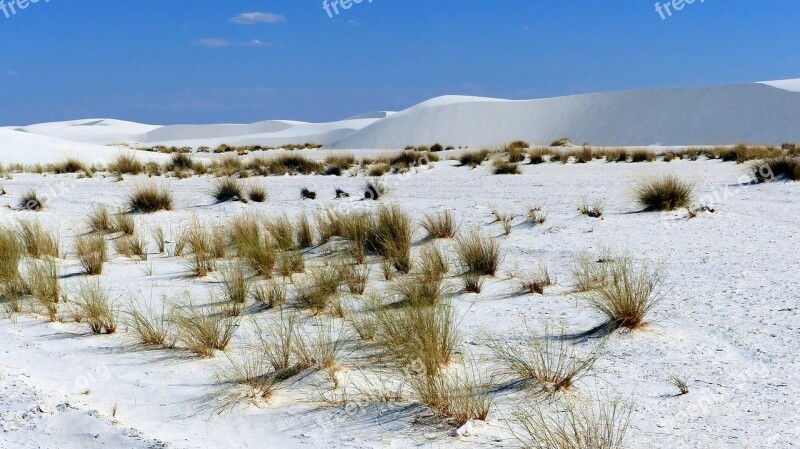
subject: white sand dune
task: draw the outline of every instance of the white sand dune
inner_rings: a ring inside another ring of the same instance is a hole
[[[73,141],[8,129],[0,129],[0,163],[4,164],[15,163],[28,164],[45,163],[55,163],[63,161],[70,157],[77,158],[87,163],[106,163],[118,156],[122,151],[133,154],[144,160],[164,161],[168,159],[167,155],[117,148],[94,144]]]
[[[134,141],[142,134],[160,128],[160,126],[143,124],[133,122],[109,119],[85,119],[79,120],[46,123],[14,128],[18,130],[30,133],[59,138],[78,142],[102,144],[116,144]]]
[[[659,89],[593,94],[525,101],[515,101],[468,97],[443,97],[428,101],[383,119],[328,146],[332,149],[395,149],[410,145],[428,145],[438,142],[448,145],[475,147],[497,145],[518,139],[544,145],[559,137],[571,137],[576,144],[588,142],[594,145],[679,145],[730,144],[739,142],[772,144],[800,140],[800,94],[789,89],[800,90],[799,79],[779,82],[690,89]]]

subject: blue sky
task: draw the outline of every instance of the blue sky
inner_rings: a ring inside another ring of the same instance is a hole
[[[317,121],[332,120],[371,110],[402,109],[434,96],[460,94],[522,99],[601,91],[655,87],[712,85],[800,77],[800,3],[795,0],[697,0],[664,20],[655,9],[655,0],[499,0],[365,0],[330,18],[319,0],[250,1],[190,0],[41,0],[6,17],[0,10],[0,125],[11,125],[80,118],[110,117],[159,124],[177,123],[246,122],[277,118]]]

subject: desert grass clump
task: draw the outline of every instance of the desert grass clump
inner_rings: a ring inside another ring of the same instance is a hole
[[[529,273],[521,273],[516,276],[519,279],[521,291],[533,294],[544,294],[545,287],[553,286],[553,281],[550,275],[549,270],[546,264],[540,261],[536,270]]]
[[[571,139],[567,137],[563,137],[555,140],[551,142],[550,147],[565,147],[573,145]]]
[[[166,251],[166,239],[164,231],[161,226],[156,226],[158,227],[153,228],[151,232],[151,237],[156,246],[159,254],[164,254]]]
[[[199,221],[195,219],[191,227],[187,229],[185,234],[187,244],[191,252],[190,266],[195,277],[205,277],[216,269],[214,236],[200,225]]]
[[[225,297],[229,302],[242,305],[246,303],[253,289],[252,282],[247,275],[247,271],[243,263],[237,262],[227,267],[221,271],[222,283],[222,289]]]
[[[212,195],[217,202],[220,203],[237,200],[241,200],[245,198],[243,191],[244,191],[244,187],[238,179],[233,177],[226,177],[216,181],[212,189]]]
[[[635,163],[644,162],[651,162],[655,161],[657,157],[655,153],[649,150],[643,149],[636,149],[630,152],[631,162]]]
[[[143,306],[137,303],[132,303],[126,313],[127,317],[125,321],[128,331],[143,345],[164,348],[173,348],[175,345],[175,337],[174,324],[166,308],[166,305],[162,305],[161,313],[157,313],[151,305],[147,305]]]
[[[149,184],[145,185],[138,185],[128,199],[128,207],[131,212],[147,214],[162,211],[168,211],[173,209],[173,197],[171,192],[166,185]]]
[[[81,173],[90,174],[92,173],[91,169],[86,166],[81,160],[76,158],[71,157],[59,163],[53,165],[53,170],[55,174],[70,174]]]
[[[604,281],[595,285],[593,289],[586,293],[590,306],[607,319],[607,324],[611,330],[620,329],[636,329],[642,327],[645,323],[645,318],[654,307],[658,305],[663,298],[662,285],[664,281],[659,270],[650,268],[644,264],[637,266],[628,256],[606,263],[603,273]]]
[[[19,264],[24,252],[23,246],[18,237],[18,233],[13,229],[6,227],[0,227],[0,285],[6,282],[11,282],[19,277]]]
[[[119,175],[125,174],[134,175],[138,175],[145,172],[145,165],[137,159],[133,154],[119,154],[109,165],[109,171]]]
[[[529,206],[526,218],[526,222],[535,225],[542,225],[546,222],[548,217],[548,213],[544,210],[544,206],[540,205],[535,206]]]
[[[450,270],[450,262],[448,258],[436,244],[428,244],[421,249],[418,260],[418,270],[421,275],[426,278],[430,278],[440,280],[446,276]]]
[[[273,269],[274,269],[277,261],[277,250],[271,240],[265,236],[262,236],[257,233],[253,235],[253,239],[241,244],[238,249],[240,255],[258,275],[267,278],[271,278]]]
[[[312,227],[307,215],[304,212],[298,219],[296,226],[296,241],[299,249],[307,249],[314,246],[314,235]]]
[[[358,295],[363,295],[366,289],[370,271],[369,265],[363,264],[349,264],[343,263],[339,268],[341,277],[351,294]]]
[[[278,253],[277,264],[277,270],[280,275],[286,277],[290,277],[292,274],[305,272],[305,261],[303,251],[282,251]]]
[[[466,270],[469,273],[488,276],[495,276],[499,268],[502,258],[500,246],[498,242],[477,229],[474,229],[466,235],[456,239],[456,250],[457,256],[461,264]]]
[[[493,164],[493,173],[496,175],[517,175],[521,174],[521,172],[519,164],[502,160],[497,158]]]
[[[670,384],[674,386],[679,391],[679,395],[687,395],[689,392],[689,387],[687,381],[683,378],[676,376],[672,376],[670,379]]]
[[[297,300],[304,306],[310,309],[316,315],[323,313],[334,301],[339,292],[339,288],[342,282],[341,274],[333,267],[318,267],[311,270],[305,278],[295,283],[297,290]]]
[[[18,209],[22,210],[40,212],[45,206],[45,202],[43,198],[39,196],[37,192],[33,189],[30,189],[19,199],[18,204]]]
[[[503,339],[495,338],[489,338],[488,344],[503,369],[503,374],[509,375],[526,382],[532,382],[550,394],[571,389],[579,379],[586,375],[596,362],[604,342],[599,343],[585,355],[579,354],[575,344],[566,337],[563,330],[553,333],[545,326],[543,335],[539,336],[525,323],[526,333],[524,337],[525,343],[521,345],[510,344]]]
[[[75,315],[88,325],[94,334],[112,334],[116,332],[117,328],[117,318],[118,313],[109,297],[108,291],[100,284],[99,280],[87,281],[81,284],[75,296],[74,304],[76,308]]]
[[[107,208],[103,206],[95,206],[87,218],[87,222],[88,226],[92,232],[111,232],[113,228],[111,217]]]
[[[173,171],[184,170],[191,170],[194,164],[194,163],[190,155],[182,152],[176,152],[171,154],[169,165],[169,169]]]
[[[112,227],[113,231],[121,233],[125,236],[134,236],[136,227],[133,216],[124,212],[125,211],[121,211],[114,215],[112,219]]]
[[[413,224],[411,217],[396,205],[383,206],[377,211],[375,228],[371,232],[367,242],[374,252],[390,260],[398,271],[402,273],[408,273],[411,269],[412,262],[411,255]]]
[[[434,306],[424,307],[405,306],[395,309],[374,305],[377,330],[375,334],[375,340],[384,350],[387,356],[394,360],[399,366],[416,366],[427,375],[436,376],[452,361],[460,339],[456,326],[455,314],[452,306],[443,301]],[[378,298],[372,298],[373,302],[378,302]]]
[[[224,351],[232,339],[239,320],[227,317],[224,313],[209,306],[203,307],[195,307],[191,302],[175,308],[174,321],[177,327],[177,338],[187,349],[201,357],[212,357],[216,351]]]
[[[44,307],[51,321],[58,321],[58,304],[61,298],[58,267],[55,261],[48,260],[46,261],[30,261],[27,265],[26,275],[23,281],[27,291]]]
[[[284,250],[291,250],[296,247],[294,239],[294,226],[287,216],[283,215],[283,216],[270,220],[265,223],[266,228],[279,249]]]
[[[671,175],[649,178],[639,181],[635,187],[634,191],[637,202],[647,211],[670,211],[690,205],[693,197],[693,188],[692,184],[681,180],[675,176]]]
[[[543,403],[534,405],[532,410],[521,411],[517,413],[514,421],[518,429],[513,432],[525,449],[551,448],[556,449],[625,449],[624,442],[632,414],[632,406],[628,403],[615,399],[600,400],[595,403],[586,403],[573,400],[566,402],[560,410],[547,410]]]
[[[262,185],[251,185],[248,189],[248,196],[249,200],[255,203],[262,203],[266,201],[267,197],[267,193],[266,188]]]
[[[253,296],[255,300],[270,309],[281,307],[286,302],[287,296],[287,287],[283,282],[276,280],[270,280],[265,284],[258,284],[253,287]]]
[[[775,157],[752,163],[750,167],[751,172],[755,180],[760,183],[780,179],[784,179],[794,181],[800,180],[800,158],[796,157]]]
[[[130,251],[132,255],[138,257],[142,261],[147,261],[149,255],[146,241],[140,234],[136,234],[129,238],[129,245]]]
[[[60,254],[60,242],[57,232],[50,232],[44,228],[42,224],[38,221],[32,221],[18,220],[18,234],[27,255],[35,258],[52,257],[57,258]]]
[[[601,200],[590,202],[585,196],[578,205],[578,211],[583,215],[593,218],[601,218],[603,215],[605,207],[605,200]]]
[[[107,260],[107,249],[105,237],[101,234],[96,235],[78,236],[75,240],[75,251],[80,262],[87,275],[101,275],[103,270],[103,265]]]
[[[425,214],[420,225],[427,231],[429,239],[447,239],[455,237],[457,230],[457,226],[453,214],[449,209],[445,211],[434,215]]]
[[[471,273],[467,272],[462,276],[462,280],[464,287],[464,291],[467,293],[472,293],[479,294],[482,292],[484,284],[484,277],[479,274]]]
[[[472,420],[486,420],[494,401],[489,382],[479,371],[474,362],[470,366],[466,364],[457,371],[441,372],[435,375],[413,374],[407,376],[407,381],[417,400],[428,407],[435,413],[451,423],[457,428]]]
[[[459,161],[462,166],[468,166],[472,168],[475,168],[481,165],[487,158],[490,153],[490,151],[486,149],[482,149],[480,150],[465,152],[460,156]]]
[[[517,217],[513,214],[508,212],[501,212],[495,208],[492,213],[495,218],[497,223],[501,224],[505,236],[510,236],[513,230],[512,221]]]
[[[441,303],[446,291],[442,277],[429,276],[424,274],[414,274],[408,276],[400,277],[389,286],[389,290],[399,299],[401,305],[415,307],[435,305]]]

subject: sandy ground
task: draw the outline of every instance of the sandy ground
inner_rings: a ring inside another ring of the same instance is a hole
[[[796,251],[800,221],[799,184],[779,182],[759,185],[739,185],[744,167],[717,161],[525,166],[522,176],[493,176],[487,166],[472,171],[447,161],[405,176],[386,175],[391,191],[381,202],[395,202],[416,217],[450,208],[466,228],[478,225],[499,239],[506,254],[500,276],[489,280],[482,295],[461,294],[458,279],[450,279],[463,337],[463,350],[480,358],[489,353],[481,337],[517,338],[522,322],[559,324],[575,335],[588,331],[603,321],[571,289],[574,258],[585,252],[622,251],[663,268],[668,292],[644,330],[612,336],[596,366],[571,395],[620,395],[636,404],[626,444],[632,448],[788,448],[800,446],[800,373],[798,304],[800,252]],[[182,351],[149,350],[138,347],[124,329],[114,336],[92,336],[86,327],[69,321],[55,324],[31,313],[0,319],[0,448],[174,447],[181,448],[263,447],[410,448],[520,447],[509,428],[512,413],[532,399],[524,392],[501,392],[487,422],[477,422],[460,437],[411,400],[394,405],[364,404],[344,409],[322,402],[315,375],[279,389],[269,404],[246,404],[216,415],[207,397],[216,388],[214,374],[225,355],[204,361]],[[298,177],[253,178],[267,186],[270,197],[266,204],[213,204],[208,193],[213,178],[166,179],[176,198],[176,210],[137,218],[140,229],[160,225],[171,234],[195,215],[203,222],[222,226],[225,220],[245,211],[294,216],[328,206],[374,209],[378,204],[359,200],[365,181],[359,177]],[[0,206],[11,205],[30,187],[54,192],[47,208],[38,213],[0,209],[0,220],[11,223],[18,218],[36,218],[60,231],[67,259],[60,262],[64,289],[69,292],[81,280],[80,269],[71,252],[73,237],[86,232],[85,217],[95,204],[119,208],[134,185],[148,180],[131,178],[115,183],[112,178],[78,179],[71,176],[18,175],[1,183],[9,195],[0,197]],[[219,295],[219,278],[189,279],[185,260],[152,254],[148,263],[113,256],[101,279],[123,306],[133,299],[158,303],[188,295],[200,301]],[[636,178],[653,173],[673,173],[696,183],[696,197],[717,210],[687,221],[684,213],[636,213],[630,191]],[[538,259],[546,262],[559,282],[543,296],[523,295],[505,273],[535,267]],[[550,215],[543,227],[518,224],[507,238],[491,217],[492,208],[522,214],[533,204],[543,204]],[[607,200],[604,220],[579,216],[575,207],[583,197]],[[690,394],[678,398],[668,380],[674,374],[689,380]],[[247,314],[243,323],[278,319],[275,311]],[[319,201],[301,201],[298,191],[306,186],[319,192]],[[333,199],[336,186],[354,193],[354,199],[344,202]],[[375,267],[370,290],[380,292],[383,287]],[[231,353],[243,344],[245,330],[237,333]],[[577,340],[582,349],[593,346],[592,340]],[[312,261],[321,249],[308,254]]]

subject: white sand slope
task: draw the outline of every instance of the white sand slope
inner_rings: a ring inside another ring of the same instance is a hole
[[[588,142],[594,145],[684,145],[748,143],[777,143],[800,140],[800,94],[789,89],[800,88],[800,80],[779,82],[690,89],[662,89],[593,94],[525,101],[514,101],[469,97],[443,97],[428,101],[383,119],[328,146],[332,149],[395,149],[410,145],[428,145],[438,142],[448,145],[476,147],[504,144],[517,138],[538,144],[546,144],[557,138],[568,136],[577,144]]]
[[[0,163],[5,164],[13,163],[30,164],[40,163],[44,164],[61,162],[70,157],[78,158],[86,163],[106,163],[118,156],[123,151],[136,155],[143,160],[164,161],[168,159],[167,155],[123,149],[88,143],[78,142],[8,129],[0,129]]]
[[[69,121],[45,123],[15,128],[25,132],[64,139],[78,142],[102,144],[117,144],[135,140],[142,134],[156,129],[161,126],[142,124],[133,122],[109,119],[86,119]]]

